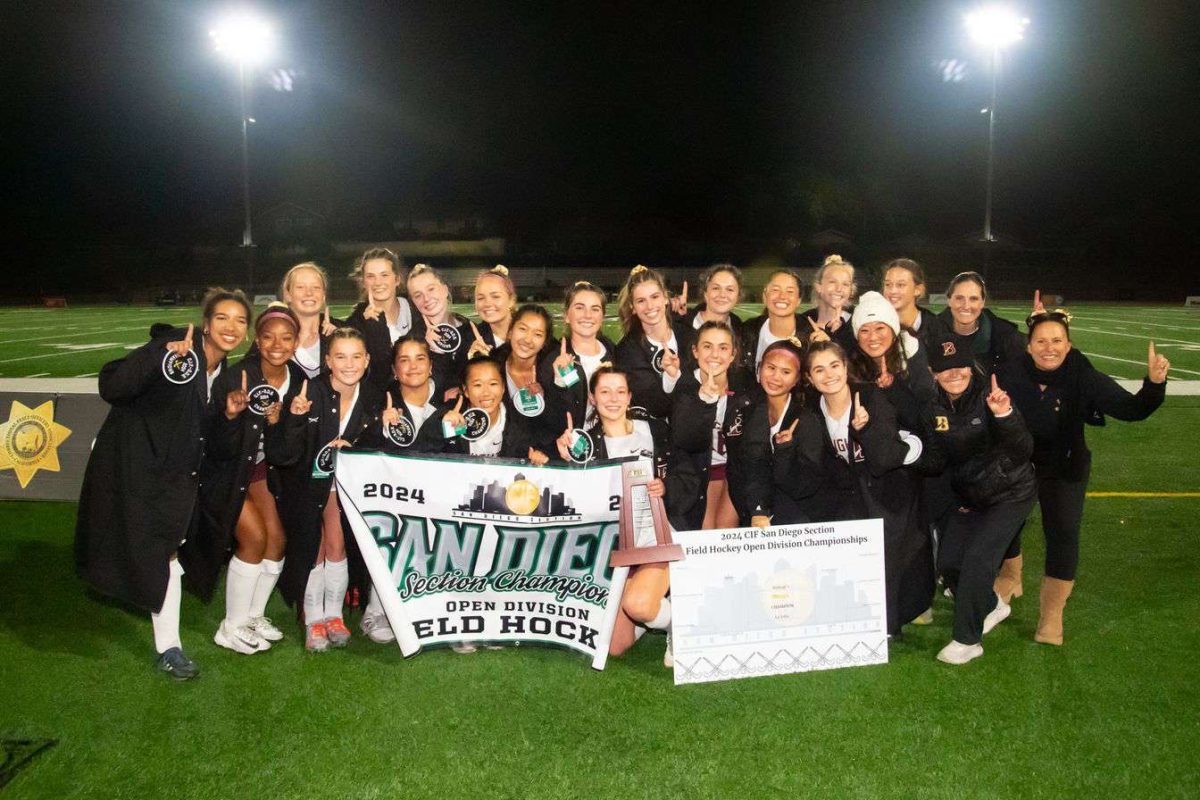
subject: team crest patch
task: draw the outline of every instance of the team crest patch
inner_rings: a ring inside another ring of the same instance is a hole
[[[453,353],[457,351],[461,345],[462,339],[461,335],[457,327],[448,323],[443,323],[434,327],[435,340],[434,345],[437,350],[442,353]]]
[[[487,412],[479,408],[469,408],[463,413],[466,429],[462,436],[470,441],[477,441],[487,434],[491,426],[491,422]]]
[[[320,478],[329,476],[333,473],[335,465],[337,449],[332,444],[328,444],[318,451],[313,464],[312,477]]]
[[[941,342],[942,346],[942,355],[945,357],[951,356],[956,354],[957,350],[954,342],[950,341]]]
[[[251,412],[260,416],[264,416],[268,408],[281,400],[278,390],[268,384],[264,384],[253,387],[248,393],[248,407]]]
[[[186,354],[178,355],[171,351],[166,352],[162,361],[162,373],[165,378],[172,383],[180,385],[189,383],[195,376],[199,369],[199,360],[194,350],[189,350]]]
[[[415,427],[411,421],[407,418],[402,416],[397,424],[389,424],[385,426],[385,432],[390,441],[399,446],[404,447],[410,446],[416,440],[416,432]]]
[[[584,464],[591,460],[594,454],[594,443],[590,435],[583,429],[576,428],[572,430],[573,438],[572,443],[568,449],[568,454],[572,462],[580,464]]]
[[[651,364],[653,369],[660,374],[663,372],[663,360],[667,351],[667,348],[660,348],[655,351],[651,359]]]

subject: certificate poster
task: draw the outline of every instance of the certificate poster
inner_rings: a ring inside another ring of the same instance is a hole
[[[685,559],[670,564],[675,684],[694,683],[887,663],[887,648],[882,519],[674,533],[673,540],[684,547]]]

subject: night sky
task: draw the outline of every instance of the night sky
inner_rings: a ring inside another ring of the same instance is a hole
[[[877,241],[910,233],[960,237],[981,227],[989,75],[986,56],[968,41],[961,22],[967,3],[927,2],[750,4],[401,2],[368,4],[300,2],[257,5],[276,22],[283,48],[254,81],[252,154],[255,209],[289,201],[324,211],[341,234],[384,239],[397,214],[478,213],[494,219],[499,234],[530,241],[573,234],[651,239],[708,239],[785,236],[832,226]],[[7,129],[21,156],[13,161],[20,236],[36,246],[67,235],[78,241],[240,242],[239,134],[234,69],[213,53],[207,33],[222,5],[178,2],[70,2],[6,7]],[[1067,241],[1096,232],[1155,239],[1181,251],[1196,227],[1198,177],[1196,3],[1028,2],[1018,6],[1033,21],[1025,39],[1006,54],[999,107],[996,230],[1030,244]],[[966,64],[965,80],[947,83],[937,65],[950,58]],[[274,91],[267,77],[278,68],[292,70],[293,91]]]

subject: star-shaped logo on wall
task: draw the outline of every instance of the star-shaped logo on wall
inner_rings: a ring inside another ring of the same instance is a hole
[[[57,449],[71,434],[71,430],[53,420],[54,409],[53,401],[48,401],[33,409],[13,400],[8,421],[0,424],[0,470],[13,469],[22,489],[27,487],[40,468],[57,472],[60,468]]]

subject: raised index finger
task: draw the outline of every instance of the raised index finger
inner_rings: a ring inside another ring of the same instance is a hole
[[[686,280],[683,282],[681,295],[683,302],[686,306],[687,301],[688,289],[688,284]]]
[[[573,427],[573,420],[571,412],[567,412],[566,417],[567,429],[572,431]]]
[[[470,321],[470,326],[473,332],[474,337],[476,341],[483,342],[482,337],[479,330],[473,321]]]
[[[1000,390],[997,379],[995,372],[991,376],[992,391],[995,392],[1001,391]]]
[[[567,338],[565,334],[561,341],[561,346],[560,350],[562,355],[567,355]]]
[[[1148,356],[1150,361],[1152,362],[1156,359],[1157,355],[1155,345],[1153,340],[1150,340],[1148,347]]]
[[[192,344],[194,329],[194,323],[189,323],[187,327],[186,333],[184,339],[187,343],[190,349]]]
[[[247,391],[248,387],[247,380],[247,371],[243,370],[242,373],[241,388],[243,392]]]
[[[456,413],[460,412],[462,406],[463,398],[463,394],[459,393],[456,400],[455,411]]]
[[[389,410],[393,409],[393,400],[390,391],[386,392],[385,391],[387,404],[385,409]]]
[[[798,416],[789,427],[786,431],[790,434],[793,434],[800,420]]]
[[[302,382],[302,387],[298,396],[303,399],[307,400],[307,392],[308,380],[306,379]]]
[[[1034,297],[1034,308],[1037,309],[1042,305],[1040,295],[1040,289],[1036,289]]]

